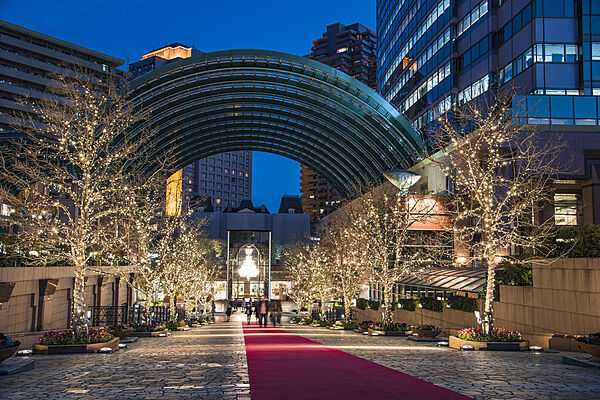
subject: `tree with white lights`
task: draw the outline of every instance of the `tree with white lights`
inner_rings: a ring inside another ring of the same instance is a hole
[[[520,109],[518,102],[509,97],[499,96],[493,105],[473,102],[453,111],[451,121],[448,115],[439,118],[440,129],[433,133],[433,145],[439,156],[435,160],[454,184],[453,207],[453,223],[457,249],[463,253],[461,264],[479,263],[487,268],[487,280],[483,321],[484,329],[491,329],[493,321],[492,306],[496,270],[503,256],[515,251],[532,254],[543,255],[548,251],[547,245],[554,226],[554,220],[541,218],[541,210],[553,201],[551,197],[553,181],[557,175],[557,158],[561,144],[548,135],[532,130],[532,126],[518,123],[517,119],[525,116],[511,113]]]
[[[422,269],[437,265],[443,260],[448,250],[448,246],[443,235],[432,235],[418,228],[424,224],[436,224],[443,232],[443,223],[439,214],[439,205],[436,198],[422,196],[406,195],[388,183],[367,192],[351,204],[351,219],[354,220],[353,228],[349,235],[354,238],[359,253],[355,258],[367,269],[371,284],[379,284],[383,289],[382,307],[384,323],[393,323],[393,292],[395,284],[402,279],[417,273]]]
[[[17,246],[29,262],[41,265],[60,263],[73,266],[75,275],[73,295],[72,327],[79,331],[85,322],[85,273],[93,257],[106,256],[111,250],[105,248],[108,239],[119,234],[109,222],[118,212],[113,201],[116,194],[128,189],[124,183],[127,176],[137,170],[134,164],[144,156],[148,144],[138,137],[128,137],[127,128],[140,120],[129,102],[110,84],[76,71],[73,78],[62,78],[55,83],[55,91],[41,103],[25,100],[23,115],[14,116],[15,129],[23,133],[3,144],[0,160],[1,176],[0,199],[11,207],[11,215],[2,217],[2,222],[14,228]]]

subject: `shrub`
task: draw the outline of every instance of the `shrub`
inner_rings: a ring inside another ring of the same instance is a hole
[[[598,332],[594,334],[590,334],[589,336],[577,338],[577,342],[578,341],[589,344],[600,345],[600,332]]]
[[[0,349],[10,348],[21,345],[20,344],[20,342],[16,340],[9,336],[7,336],[2,333],[0,333]]]
[[[368,304],[368,300],[363,298],[358,298],[356,301],[356,305],[358,309],[365,310]]]
[[[167,323],[163,322],[154,322],[149,325],[147,324],[132,324],[132,328],[133,327],[135,332],[151,332],[162,331],[167,328]]]
[[[39,342],[43,345],[63,345],[86,344],[102,343],[110,341],[113,337],[105,328],[88,328],[88,334],[83,333],[79,335],[75,335],[74,331],[70,329],[62,331],[51,331],[44,333]]]
[[[450,308],[458,310],[470,312],[479,311],[479,303],[477,299],[463,296],[451,295],[446,301]]]
[[[439,329],[436,326],[428,324],[424,324],[422,325],[418,325],[413,328],[415,329],[422,330],[435,331]]]
[[[442,312],[444,307],[445,303],[443,300],[439,300],[432,297],[426,297],[419,299],[419,303],[423,308],[434,311],[438,312]]]
[[[412,326],[406,323],[400,323],[384,324],[377,322],[371,322],[368,326],[372,329],[376,330],[385,331],[400,331],[404,332],[408,331],[412,329]]]
[[[417,300],[415,299],[401,299],[399,300],[398,301],[398,306],[403,309],[411,311],[415,311],[417,306]]]
[[[499,295],[500,297],[499,287],[500,285],[519,286],[532,286],[533,284],[532,265],[530,261],[525,261],[517,259],[504,260],[500,265],[496,274],[494,294],[494,300],[500,300]]]
[[[379,301],[375,301],[371,300],[370,302],[369,300],[369,307],[374,310],[376,311],[378,310],[380,306],[380,302]]]
[[[457,335],[460,339],[472,341],[485,342],[519,342],[523,341],[522,336],[519,332],[514,331],[510,331],[503,328],[493,328],[489,334],[485,334],[480,328],[466,328],[458,331],[458,335]]]
[[[555,256],[564,256],[573,258],[584,257],[600,257],[600,225],[587,225],[585,226],[576,226],[564,227],[559,230],[556,236],[556,243]]]

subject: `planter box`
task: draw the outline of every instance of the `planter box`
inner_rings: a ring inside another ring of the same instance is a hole
[[[186,326],[181,326],[176,328],[177,331],[188,331],[190,329],[188,325],[184,325]]]
[[[161,331],[149,332],[134,332],[129,336],[140,337],[159,337],[160,334],[164,334],[166,337],[168,334],[168,329],[165,329]]]
[[[101,348],[108,347],[115,351],[119,349],[119,337],[115,337],[107,342],[90,344],[64,345],[43,345],[39,344],[33,346],[33,352],[36,354],[59,354],[82,353],[91,353],[98,352]]]
[[[19,349],[20,345],[18,345],[13,347],[7,348],[0,350],[0,364],[13,355]]]
[[[472,346],[476,350],[504,351],[523,351],[528,350],[529,346],[527,341],[517,342],[481,342],[464,340],[459,338],[455,336],[449,336],[449,347],[453,348],[458,349],[465,345]]]
[[[119,337],[120,339],[124,339],[131,335],[133,332],[133,328],[131,328],[126,330],[120,331],[115,331],[111,334],[116,337]]]
[[[371,328],[368,328],[368,331],[369,335],[380,336],[400,336],[402,337],[410,335],[410,331],[387,331],[375,330]]]
[[[599,361],[600,361],[600,345],[584,343],[585,342],[578,342],[579,345],[582,350],[588,354],[590,354],[594,360]]]
[[[429,330],[413,329],[412,332],[418,334],[419,337],[424,338],[433,338],[438,336],[441,332],[442,331],[438,329],[434,330]]]

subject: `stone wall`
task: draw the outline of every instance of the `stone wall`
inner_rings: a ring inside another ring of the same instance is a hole
[[[446,308],[441,312],[433,311],[421,308],[417,308],[414,312],[402,309],[396,309],[394,313],[394,322],[405,322],[414,325],[431,324],[442,329],[443,333],[447,335],[451,334],[454,335],[458,329],[476,326],[476,319],[474,313]],[[353,309],[357,321],[371,320],[381,322],[382,318],[381,310],[365,309],[367,310]]]
[[[575,335],[587,334],[600,331],[600,258],[576,258],[572,259],[562,259],[549,263],[533,263],[533,286],[529,287],[505,286],[500,286],[500,301],[494,303],[494,308],[496,324],[515,330],[530,334],[566,334]]]
[[[10,299],[0,306],[0,332],[6,333],[17,338],[26,344],[36,342],[41,332],[49,330],[66,329],[69,324],[73,282],[73,267],[1,267],[0,272],[0,282],[15,282],[15,286]],[[108,276],[100,277],[94,274],[87,274],[86,279],[86,291],[85,296],[87,305],[99,305],[106,306],[127,304],[128,287],[125,281]],[[40,297],[40,281],[45,279],[58,279],[58,285],[53,295]],[[118,289],[118,303],[114,303]],[[99,291],[100,281],[102,285]]]
[[[577,345],[569,338],[553,338],[553,335],[585,335],[600,331],[600,258],[576,258],[534,263],[533,268],[533,286],[525,287],[500,285],[500,301],[494,302],[494,313],[496,326],[518,331],[533,345],[577,351]],[[447,334],[455,334],[458,329],[476,326],[476,320],[473,313],[445,308],[442,313],[419,308],[413,312],[400,309],[395,311],[394,320],[398,322],[406,322],[412,324],[432,324],[439,327]],[[368,310],[355,310],[357,321],[367,320],[381,321],[381,311]]]

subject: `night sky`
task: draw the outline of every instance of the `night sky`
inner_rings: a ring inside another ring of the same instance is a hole
[[[375,0],[215,0],[178,1],[106,0],[0,0],[0,19],[82,46],[133,62],[139,60],[143,54],[172,42],[180,42],[206,52],[211,51],[240,48],[269,49],[301,55],[309,54],[312,40],[321,36],[329,24],[341,22],[347,25],[358,21],[375,30]],[[282,194],[299,194],[299,163],[273,154],[254,152],[253,179],[253,201],[255,205],[266,204],[271,212],[277,212]]]

